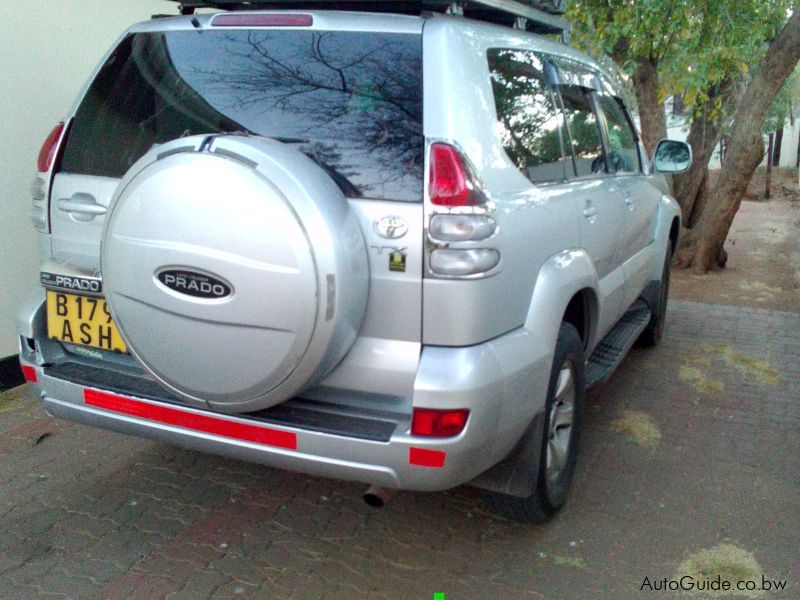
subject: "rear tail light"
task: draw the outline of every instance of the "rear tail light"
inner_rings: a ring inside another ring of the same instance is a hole
[[[468,277],[487,273],[496,267],[500,261],[500,254],[497,250],[489,248],[479,248],[475,249],[436,249],[432,251],[430,259],[430,268],[434,273],[448,277]]]
[[[448,242],[459,241],[476,241],[485,239],[494,234],[497,228],[496,223],[492,218],[486,215],[452,214],[437,214],[431,217],[429,231],[431,236],[435,239]]]
[[[45,178],[41,175],[37,174],[31,184],[32,206],[32,213],[31,217],[35,228],[40,231],[44,232],[48,232],[48,205],[46,200],[47,192],[47,183]]]
[[[421,408],[415,408],[413,412],[411,434],[415,435],[429,437],[450,437],[455,436],[461,433],[465,427],[469,416],[469,410],[465,409],[447,410],[441,410]]]
[[[61,121],[53,129],[42,144],[37,160],[37,173],[31,185],[32,207],[32,219],[34,226],[37,230],[45,233],[49,232],[48,204],[47,200],[49,181],[47,174],[52,167],[65,129],[65,124]]]
[[[454,146],[438,142],[431,145],[430,154],[429,193],[432,204],[436,206],[452,207],[479,206],[487,203],[487,199],[480,189],[475,178],[471,174],[462,156]]]
[[[434,211],[429,222],[428,233],[433,246],[428,253],[429,274],[452,278],[483,276],[493,269],[500,263],[500,253],[494,248],[452,248],[451,243],[480,241],[491,237],[496,231],[497,225],[494,219],[485,213],[493,210],[493,206],[468,163],[455,146],[439,142],[431,144],[429,162],[429,195]]]
[[[45,173],[49,171],[53,163],[60,140],[64,130],[64,123],[60,122],[50,133],[45,140],[38,155],[37,165],[39,173]]]

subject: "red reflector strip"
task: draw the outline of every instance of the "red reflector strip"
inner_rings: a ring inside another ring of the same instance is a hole
[[[245,14],[241,15],[229,14],[214,16],[211,25],[217,27],[248,26],[279,27],[307,27],[313,25],[313,19],[312,15],[300,14]]]
[[[297,437],[295,433],[272,429],[186,411],[161,405],[157,405],[90,389],[84,389],[84,403],[99,408],[197,431],[250,442],[293,450],[297,450]]]
[[[23,366],[21,367],[23,375],[26,381],[32,383],[37,383],[38,379],[37,373],[34,367],[30,366]]]
[[[440,468],[444,467],[446,457],[446,453],[444,451],[432,450],[414,447],[409,447],[409,464],[414,465],[427,467]]]

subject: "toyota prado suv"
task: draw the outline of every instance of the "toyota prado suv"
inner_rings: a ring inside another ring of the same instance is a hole
[[[664,140],[649,159],[637,134],[620,77],[546,33],[563,21],[536,8],[509,15],[479,3],[400,3],[396,14],[324,10],[326,2],[289,2],[289,10],[252,10],[259,3],[209,2],[232,10],[198,14],[185,2],[179,15],[132,26],[105,56],[73,107],[41,147],[33,190],[33,217],[41,251],[41,287],[20,313],[18,325],[22,368],[49,415],[228,457],[372,486],[365,499],[378,506],[395,490],[437,491],[468,483],[484,488],[489,506],[514,518],[541,522],[563,506],[576,461],[584,395],[608,378],[635,341],[656,344],[664,328],[671,257],[680,227],[680,213],[661,174],[685,170],[692,158],[687,145]]]

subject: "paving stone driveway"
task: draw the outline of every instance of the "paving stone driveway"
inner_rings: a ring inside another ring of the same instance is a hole
[[[370,509],[361,502],[362,485],[314,478],[210,456],[49,419],[25,387],[0,395],[0,598],[29,598],[55,594],[78,598],[116,597],[399,598],[432,599],[434,592],[446,592],[446,598],[591,598],[684,597],[639,591],[646,576],[652,581],[681,575],[681,562],[704,549],[737,547],[754,561],[759,575],[789,580],[786,592],[765,594],[764,598],[800,598],[800,443],[800,314],[672,301],[667,336],[656,350],[634,350],[609,383],[589,399],[579,468],[568,507],[553,523],[531,528],[486,513],[476,490],[465,487],[438,494],[400,493],[383,510]]]

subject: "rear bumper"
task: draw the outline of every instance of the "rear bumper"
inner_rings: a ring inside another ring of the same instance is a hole
[[[463,432],[456,437],[437,439],[411,436],[409,418],[398,419],[384,442],[269,422],[254,416],[224,414],[130,393],[113,392],[105,386],[82,384],[49,374],[39,355],[21,340],[21,365],[34,369],[36,382],[32,383],[48,414],[84,424],[227,457],[330,478],[358,481],[387,488],[427,491],[445,490],[470,481],[509,454],[533,418],[544,406],[551,356],[533,352],[530,335],[521,329],[486,343],[466,348],[424,347],[412,399],[413,405],[431,408],[468,408],[471,414]]]

